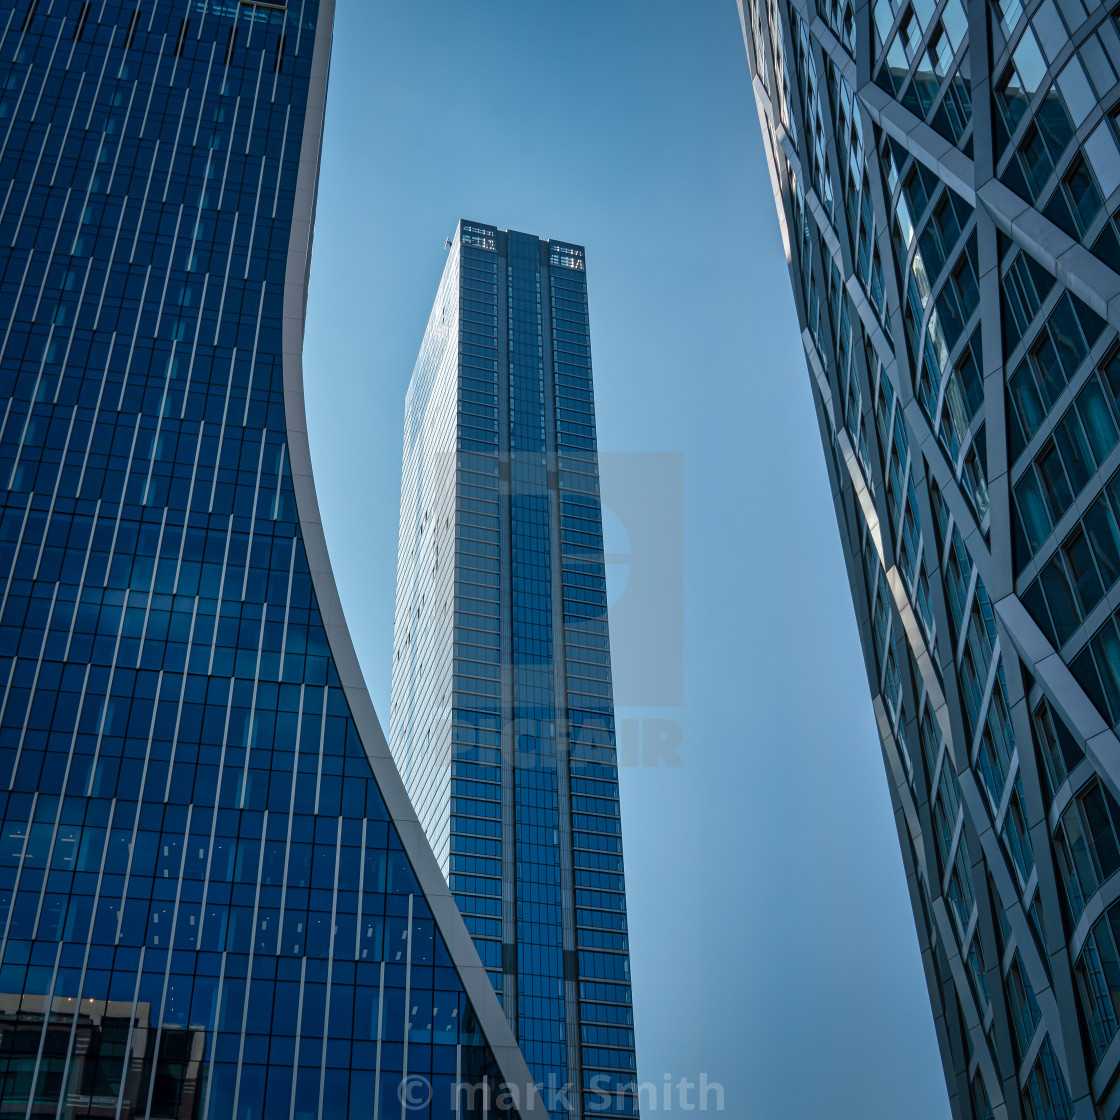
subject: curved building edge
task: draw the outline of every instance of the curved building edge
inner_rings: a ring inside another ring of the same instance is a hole
[[[381,794],[461,981],[506,1084],[518,1094],[518,1110],[523,1118],[548,1116],[495,993],[411,803],[394,762],[362,674],[342,607],[327,549],[312,471],[305,412],[302,355],[306,302],[333,29],[335,0],[321,0],[312,64],[285,279],[283,333],[283,381],[289,459],[298,516],[314,590],[330,648],[344,692]]]

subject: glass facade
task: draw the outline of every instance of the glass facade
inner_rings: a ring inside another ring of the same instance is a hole
[[[0,0],[0,1009],[0,1116],[203,1118],[420,1117],[515,1116],[517,1104],[455,1093],[456,1082],[524,1082],[529,1076],[405,796],[360,680],[321,541],[302,418],[299,350],[333,8],[329,0],[253,3],[230,0]],[[522,1101],[521,1115],[542,1115],[537,1098]]]
[[[637,1115],[634,1046],[584,252],[578,247],[466,221],[459,224],[408,392],[406,408],[390,743],[395,758],[530,1068],[539,1082],[573,1089],[549,1104],[556,1118],[595,1113]]]
[[[1120,1116],[1120,957],[1120,628],[1120,239],[1120,28],[1115,10],[1080,0],[870,0],[738,0],[756,101],[851,584],[954,1117],[1056,1120]]]

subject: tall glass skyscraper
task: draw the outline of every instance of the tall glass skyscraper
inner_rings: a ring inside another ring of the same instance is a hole
[[[1114,11],[1091,0],[894,0],[739,0],[754,89],[861,636],[954,1117],[1060,1120],[1120,1115],[1120,488],[1120,122],[1120,31]]]
[[[390,742],[391,750],[531,1070],[544,1085],[573,1085],[569,1111],[560,1099],[549,1104],[556,1118],[596,1113],[635,1115],[634,1044],[584,250],[575,246],[463,220],[457,228],[406,399]]]
[[[530,1076],[390,758],[345,628],[319,522],[304,425],[300,351],[333,14],[333,0],[0,0],[0,1117],[287,1120],[481,1117],[487,1106],[478,1093],[453,1094],[455,1081],[527,1083]],[[545,1115],[536,1095],[492,1100],[486,1115]]]

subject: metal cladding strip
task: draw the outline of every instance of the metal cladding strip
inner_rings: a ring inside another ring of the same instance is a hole
[[[516,1096],[520,1116],[547,1118],[547,1113],[469,934],[419,822],[393,760],[368,691],[345,620],[323,532],[311,464],[304,405],[302,353],[306,299],[333,26],[334,0],[322,0],[312,61],[312,69],[285,280],[283,335],[283,375],[288,447],[296,505],[314,589],[338,674],[376,781],[446,946],[507,1086]]]

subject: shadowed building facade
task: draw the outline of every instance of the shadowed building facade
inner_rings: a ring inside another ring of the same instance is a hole
[[[1114,12],[1081,0],[992,0],[985,2],[739,0],[753,85],[858,621],[953,1113],[960,1118],[1110,1118],[1120,1113],[1120,628],[1120,247],[1115,216],[1120,208],[1120,37]]]
[[[332,0],[250,3],[233,0],[0,0],[0,1016],[0,1116],[204,1118],[421,1117],[431,1120],[483,1114],[481,1098],[454,1094],[455,1082],[506,1081],[524,1090],[530,1077],[389,756],[344,624],[319,521],[304,424],[300,351],[333,13]],[[519,1109],[498,1099],[487,1114],[544,1115],[538,1097],[523,1094]]]
[[[584,250],[579,247],[463,220],[457,228],[406,399],[390,739],[393,755],[531,1069],[543,1085],[573,1086],[567,1097],[548,1100],[552,1116],[636,1115],[634,1042]]]

